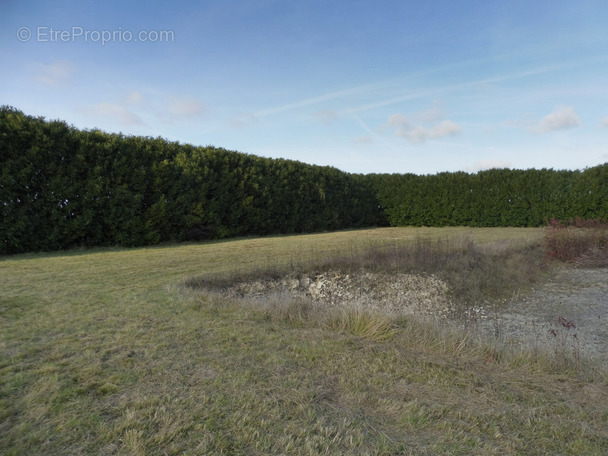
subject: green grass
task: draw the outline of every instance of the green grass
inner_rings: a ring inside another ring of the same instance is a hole
[[[535,353],[513,353],[478,342],[466,333],[415,320],[387,320],[377,314],[338,314],[331,324],[315,324],[316,313],[302,303],[276,301],[260,309],[182,286],[191,276],[240,273],[350,253],[371,245],[423,238],[437,239],[466,235],[487,246],[503,240],[539,241],[543,231],[534,229],[394,228],[170,246],[144,249],[83,251],[4,257],[0,262],[0,449],[6,455],[131,454],[246,454],[388,454],[608,454],[608,385],[606,372],[597,366],[566,363]]]

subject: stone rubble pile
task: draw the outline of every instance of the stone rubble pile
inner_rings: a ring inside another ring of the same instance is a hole
[[[258,299],[274,295],[282,295],[295,298],[306,298],[318,303],[331,306],[356,306],[381,311],[391,315],[410,314],[420,314],[438,316],[447,316],[452,308],[448,293],[448,286],[437,277],[411,274],[395,274],[366,272],[346,273],[335,271],[321,272],[305,275],[289,276],[279,279],[237,283],[225,291],[228,297]]]

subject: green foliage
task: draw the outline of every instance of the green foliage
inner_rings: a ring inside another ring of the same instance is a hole
[[[391,226],[414,226],[533,227],[542,226],[550,218],[567,219],[576,217],[593,218],[608,218],[608,163],[581,171],[558,171],[550,169],[528,170],[494,169],[471,174],[461,172],[419,176],[411,174],[371,175],[366,177],[378,198]]]
[[[364,179],[329,167],[312,166],[293,161],[268,159],[211,147],[195,147],[167,141],[161,138],[128,137],[94,130],[80,131],[62,122],[28,116],[13,108],[4,105],[0,111],[0,254],[63,249],[81,246],[139,246],[171,241],[195,240],[257,234],[296,233],[371,226],[378,223],[378,202]]]
[[[581,171],[527,170],[492,170],[471,174],[461,172],[419,176],[411,174],[356,175],[342,172],[334,168],[309,165],[295,161],[263,158],[213,147],[196,147],[151,137],[130,137],[93,130],[81,131],[60,121],[50,121],[26,115],[12,107],[2,106],[0,112],[0,254],[65,249],[82,246],[140,246],[165,242],[256,235],[300,233],[384,225],[401,226],[465,226],[482,227],[505,226],[540,226],[552,218],[608,218],[608,163]]]

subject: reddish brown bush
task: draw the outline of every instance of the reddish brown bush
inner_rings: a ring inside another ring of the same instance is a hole
[[[548,221],[545,233],[544,240],[547,255],[551,258],[566,262],[572,262],[584,266],[608,266],[608,223],[599,219],[583,219],[578,217],[565,221],[561,221],[554,218]]]

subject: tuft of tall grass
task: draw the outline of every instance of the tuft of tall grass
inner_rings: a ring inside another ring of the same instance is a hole
[[[269,296],[262,302],[258,301],[250,303],[250,308],[256,311],[263,313],[265,319],[272,322],[283,322],[294,327],[308,325],[314,322],[319,322],[323,320],[323,311],[311,301],[303,298],[295,298],[290,296],[278,295]]]
[[[389,317],[376,312],[371,312],[357,307],[351,308],[341,308],[335,312],[333,318],[328,319],[328,327],[331,329],[352,334],[361,338],[374,341],[380,341],[387,340],[395,334],[394,321]]]

